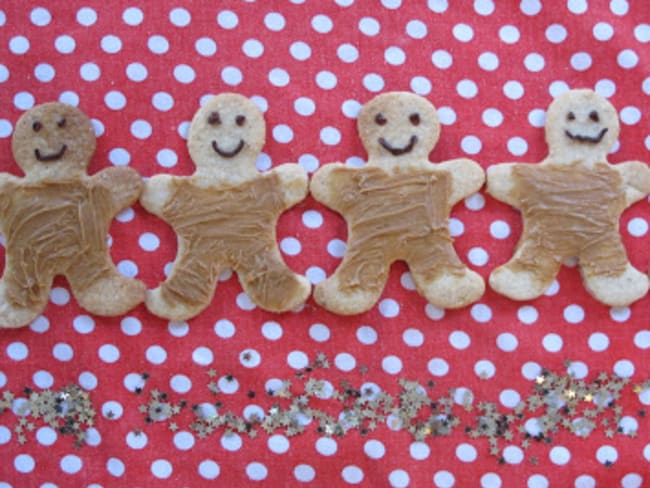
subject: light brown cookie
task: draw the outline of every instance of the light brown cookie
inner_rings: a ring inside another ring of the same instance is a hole
[[[116,214],[136,201],[142,186],[139,174],[131,168],[108,168],[90,177],[86,171],[95,149],[95,136],[89,119],[75,107],[56,102],[39,105],[25,113],[16,124],[12,144],[14,158],[26,175],[23,179],[4,173],[0,175],[0,225],[6,240],[6,258],[4,274],[0,283],[0,327],[17,327],[26,325],[37,317],[47,304],[54,275],[65,275],[73,294],[81,306],[94,314],[112,316],[124,313],[143,301],[145,296],[145,285],[141,282],[124,276],[117,271],[110,257],[106,241],[110,223]]]
[[[178,235],[177,257],[167,280],[147,294],[146,304],[151,312],[163,318],[185,320],[199,314],[212,300],[219,274],[227,268],[235,269],[244,290],[255,304],[268,311],[281,312],[297,308],[305,302],[311,291],[311,285],[305,277],[295,274],[285,264],[277,246],[275,227],[280,214],[306,197],[308,185],[306,172],[298,164],[283,164],[261,175],[256,168],[256,160],[265,142],[265,124],[262,113],[250,100],[238,94],[226,93],[211,98],[197,112],[192,121],[188,138],[189,154],[197,169],[192,176],[155,175],[146,182],[141,202],[144,207],[170,224]]]
[[[650,193],[650,170],[643,162],[633,161],[611,165],[606,157],[616,141],[620,131],[616,109],[592,90],[570,90],[556,98],[546,113],[546,137],[550,155],[539,164],[504,163],[489,167],[487,173],[487,192],[521,211],[524,225],[523,232],[512,260],[492,271],[489,282],[494,290],[515,300],[529,300],[540,296],[553,282],[563,262],[570,258],[577,258],[586,288],[598,301],[611,306],[625,306],[644,296],[648,290],[648,277],[633,267],[629,262],[619,234],[619,220],[623,210]]]
[[[310,184],[312,195],[319,201],[341,214],[346,219],[348,227],[348,243],[342,263],[330,277],[317,285],[314,294],[316,301],[328,310],[341,314],[357,314],[369,310],[378,300],[384,288],[391,264],[399,259],[407,262],[418,291],[433,305],[443,308],[459,308],[477,300],[484,292],[484,280],[460,261],[453,247],[448,227],[448,217],[451,209],[457,202],[480,189],[484,182],[484,173],[478,164],[468,159],[456,159],[433,165],[427,158],[439,139],[440,127],[435,107],[422,97],[406,92],[392,92],[377,96],[364,106],[358,118],[358,131],[368,154],[368,164],[362,168],[352,168],[339,163],[326,164],[316,172]]]

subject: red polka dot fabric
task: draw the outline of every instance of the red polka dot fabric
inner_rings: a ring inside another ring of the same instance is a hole
[[[648,363],[650,297],[624,308],[606,308],[585,292],[576,263],[567,263],[542,298],[516,303],[488,289],[479,302],[457,311],[436,309],[419,296],[404,263],[395,263],[380,301],[366,314],[344,317],[327,312],[310,299],[301,310],[276,315],[256,308],[231,272],[221,274],[211,306],[189,322],[170,322],[151,315],[143,306],[115,319],[94,316],[79,308],[64,278],[56,279],[46,311],[26,328],[0,331],[0,391],[15,394],[0,420],[0,486],[227,486],[516,486],[637,487],[650,485],[650,457]],[[485,168],[500,162],[540,162],[548,153],[543,130],[546,109],[554,97],[571,88],[592,88],[618,108],[621,135],[608,160],[613,163],[634,160],[650,162],[650,23],[646,2],[619,0],[517,1],[293,0],[230,2],[26,2],[0,4],[0,170],[21,176],[11,156],[11,136],[18,117],[34,105],[56,100],[80,107],[92,119],[98,145],[88,173],[112,166],[130,166],[146,177],[161,173],[186,176],[194,171],[185,143],[190,119],[207,96],[232,91],[250,97],[264,113],[268,138],[256,164],[261,173],[285,162],[299,163],[310,174],[332,161],[362,166],[367,158],[355,128],[360,107],[378,93],[400,89],[423,95],[437,107],[442,126],[441,138],[430,156],[432,163],[468,156]],[[536,382],[550,373],[589,385],[602,374],[624,379],[626,387],[606,402],[609,410],[621,407],[616,423],[597,413],[593,428],[579,435],[564,427],[540,439],[539,413],[521,412],[520,427],[501,439],[495,456],[486,437],[468,435],[489,404],[516,421],[516,405],[541,391]],[[302,418],[304,431],[296,435],[286,425],[271,432],[218,428],[204,436],[192,423],[197,405],[245,419],[265,417],[303,395],[309,377],[326,386],[310,407],[338,419],[347,400],[337,400],[334,391],[381,391],[395,400],[395,415],[380,416],[371,429],[351,428],[342,435],[322,429],[317,418]],[[345,251],[346,227],[342,217],[309,197],[280,217],[277,240],[287,265],[316,284],[334,272]],[[523,228],[519,212],[480,191],[454,207],[449,224],[459,257],[484,277],[510,257]],[[176,255],[176,237],[171,228],[136,204],[119,214],[109,229],[110,252],[120,272],[156,287],[165,277]],[[97,414],[81,445],[20,407],[33,392],[57,391],[72,384],[85,391]],[[399,420],[401,391],[415,381],[429,398],[423,419],[437,411],[436,399],[444,398],[457,423],[448,435],[416,437]],[[641,271],[650,268],[648,222],[650,207],[647,197],[624,212],[619,228],[631,262]],[[147,406],[162,395],[181,410],[171,418],[152,418]]]

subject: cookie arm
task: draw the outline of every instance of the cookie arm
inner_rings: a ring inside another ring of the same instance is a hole
[[[317,201],[338,212],[338,202],[342,199],[341,188],[336,185],[334,176],[344,175],[348,173],[351,175],[354,169],[346,166],[342,163],[331,163],[323,166],[315,172],[311,179],[309,188],[312,195]]]
[[[485,182],[485,173],[478,163],[466,158],[461,158],[443,162],[435,166],[436,169],[448,171],[451,175],[451,193],[449,197],[449,202],[452,207],[454,205],[464,198],[474,193],[478,192]]]
[[[15,186],[20,182],[20,178],[17,177],[8,173],[0,173],[0,202],[5,195],[12,193]]]
[[[172,183],[175,177],[171,175],[163,174],[157,174],[145,180],[143,190],[140,199],[140,204],[149,212],[158,216],[162,216],[163,210],[172,197]]]
[[[519,163],[502,163],[488,167],[487,172],[487,192],[495,198],[516,208],[520,205],[515,193],[515,185],[512,170]]]
[[[279,166],[268,172],[277,175],[280,180],[281,190],[286,208],[293,206],[305,199],[308,192],[308,179],[307,174],[303,167],[294,163],[287,163]]]
[[[136,202],[142,190],[142,180],[138,172],[131,168],[125,167],[111,167],[103,170],[91,177],[94,182],[106,188],[109,192],[111,200],[111,207],[114,213],[121,211]]]
[[[650,168],[644,163],[640,161],[627,161],[613,166],[619,173],[623,180],[626,199],[626,207],[631,205],[640,200],[650,193]]]

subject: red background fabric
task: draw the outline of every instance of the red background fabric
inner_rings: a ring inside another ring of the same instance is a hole
[[[373,382],[393,395],[399,391],[398,380],[436,381],[431,397],[446,396],[450,388],[470,388],[475,399],[497,403],[505,390],[514,390],[525,400],[534,385],[526,367],[540,366],[567,375],[567,360],[589,381],[602,371],[630,377],[632,383],[647,380],[649,298],[619,310],[600,305],[584,290],[577,267],[563,267],[550,293],[529,303],[517,303],[488,290],[478,304],[455,311],[436,311],[412,289],[405,265],[395,264],[380,302],[365,314],[344,318],[327,312],[310,299],[302,311],[275,315],[251,306],[234,275],[223,275],[211,306],[186,324],[170,324],[139,307],[123,317],[89,317],[69,295],[67,282],[59,277],[44,315],[28,328],[0,331],[0,389],[20,393],[25,386],[59,388],[76,382],[87,388],[98,413],[95,428],[100,442],[75,450],[70,439],[60,435],[51,446],[42,445],[31,432],[25,445],[18,444],[12,430],[18,418],[9,411],[0,416],[0,424],[13,434],[1,446],[0,486],[85,485],[120,486],[202,486],[211,476],[224,486],[253,485],[257,476],[267,486],[294,486],[310,479],[314,487],[358,482],[365,486],[514,486],[639,486],[650,483],[650,437],[647,419],[637,413],[650,402],[648,390],[622,395],[621,404],[639,425],[637,438],[620,435],[608,440],[599,429],[585,439],[561,431],[550,445],[534,443],[521,462],[498,463],[485,439],[469,439],[460,426],[450,437],[429,438],[416,446],[410,434],[381,425],[366,437],[355,431],[324,445],[313,421],[304,434],[284,439],[241,435],[241,446],[219,431],[187,448],[191,411],[174,418],[184,434],[178,438],[165,422],[146,424],[138,408],[154,387],[195,404],[214,400],[207,388],[209,368],[237,379],[238,391],[218,398],[237,415],[250,403],[268,410],[274,401],[264,395],[269,379],[294,379],[296,371],[324,352],[332,366],[313,374],[334,384]],[[2,3],[0,10],[0,170],[20,175],[11,155],[11,129],[26,108],[55,99],[75,103],[94,120],[99,139],[89,172],[126,163],[147,177],[159,173],[186,175],[193,171],[183,135],[203,96],[231,91],[251,96],[265,109],[267,141],[257,165],[263,170],[287,162],[299,162],[310,172],[331,161],[361,162],[366,156],[356,131],[355,109],[378,93],[406,89],[422,94],[441,111],[442,135],[430,158],[434,163],[467,155],[485,167],[504,161],[538,162],[546,156],[542,111],[565,88],[593,87],[614,103],[622,119],[620,139],[609,161],[650,160],[649,92],[650,86],[649,16],[646,2],[591,0],[474,2],[380,0],[205,2],[45,2],[28,1]],[[452,223],[458,256],[485,277],[510,257],[522,229],[519,213],[481,192],[453,208]],[[309,198],[281,216],[276,235],[290,268],[317,281],[337,268],[346,232],[343,218]],[[136,204],[111,225],[112,256],[121,269],[154,287],[164,278],[164,266],[175,258],[176,240],[172,229]],[[649,269],[647,198],[625,211],[619,227],[632,264],[642,270]],[[386,452],[378,460],[368,455],[373,440],[381,442]],[[259,354],[260,364],[251,368],[241,357],[249,349]],[[106,417],[110,402],[120,403],[124,414],[112,420]],[[552,450],[562,445],[571,459],[560,466]],[[141,396],[132,391],[141,373],[150,375]],[[616,451],[617,459],[607,467],[598,454]],[[477,451],[475,461],[462,460],[469,444]],[[485,368],[495,374],[479,377]]]

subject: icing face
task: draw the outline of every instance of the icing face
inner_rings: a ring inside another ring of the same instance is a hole
[[[619,125],[617,113],[613,106],[606,100],[591,90],[572,90],[559,96],[550,106],[547,113],[546,132],[551,154],[560,159],[597,158],[604,160],[607,154],[611,149],[619,134]]]
[[[425,98],[406,92],[379,95],[366,104],[359,115],[358,122],[359,134],[371,160],[378,158],[398,158],[402,157],[415,160],[426,159],[438,140],[440,130],[438,117],[434,107]]]
[[[77,108],[57,102],[37,106],[25,113],[17,122],[12,141],[12,147],[15,160],[26,174],[33,172],[44,176],[50,174],[62,175],[67,172],[86,168],[95,150],[95,135],[89,119]]]
[[[209,99],[197,112],[192,121],[188,137],[188,146],[191,157],[197,167],[213,167],[219,165],[228,165],[228,170],[236,172],[244,166],[254,168],[256,159],[264,143],[265,133],[265,125],[263,117],[259,109],[247,98],[240,95],[230,94],[222,94]]]

